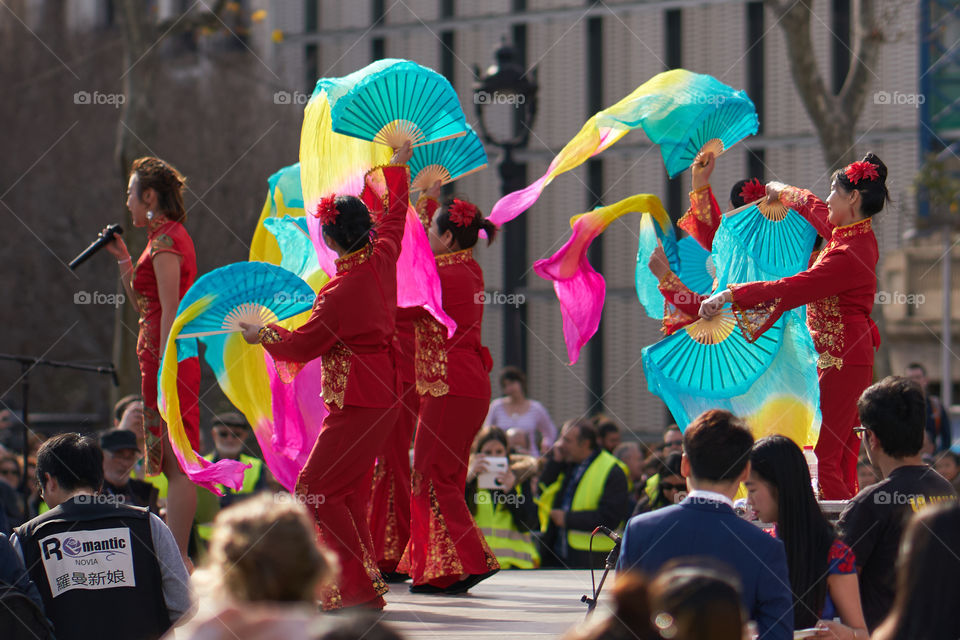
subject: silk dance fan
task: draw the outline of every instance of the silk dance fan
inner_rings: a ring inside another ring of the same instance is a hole
[[[319,80],[314,91],[325,91],[331,108],[332,130],[337,133],[397,148],[409,139],[414,147],[463,136],[467,133],[466,122],[457,94],[447,79],[433,70],[408,60],[398,59],[382,59],[346,76]]]
[[[232,264],[217,269],[199,278],[183,297],[178,308],[178,316],[195,302],[209,296],[210,300],[203,311],[181,327],[178,340],[241,331],[240,322],[258,325],[264,325],[291,317],[311,308],[315,298],[314,292],[307,283],[294,274],[278,266],[265,263],[249,262]]]
[[[488,159],[481,140],[472,127],[468,123],[466,135],[445,140],[432,144],[416,147],[408,164],[412,176],[411,188],[424,191],[439,179],[442,184],[447,184],[486,167]]]

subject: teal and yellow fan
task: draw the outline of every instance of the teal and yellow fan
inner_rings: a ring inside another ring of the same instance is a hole
[[[416,147],[408,164],[412,178],[410,186],[414,189],[425,190],[438,180],[446,184],[487,167],[488,158],[482,142],[472,127],[468,123],[466,135],[445,140],[432,144]]]
[[[716,273],[712,254],[705,249],[690,235],[677,242],[677,255],[679,263],[679,271],[675,274],[689,289],[699,294],[705,295],[713,292]]]
[[[659,145],[664,164],[670,177],[674,177],[690,166],[698,152],[705,150],[719,155],[744,138],[757,132],[759,122],[754,104],[743,90],[735,90],[709,75],[687,72],[649,104],[642,124],[644,131],[653,142]]]
[[[465,118],[457,94],[447,79],[433,70],[408,60],[383,58],[351,74],[338,78],[325,78],[318,81],[315,91],[325,90],[331,109],[332,130],[337,133],[394,147],[400,146],[409,139],[415,147],[465,135],[467,131]]]
[[[653,252],[659,244],[663,247],[672,271],[676,274],[681,270],[674,227],[666,215],[660,218],[650,214],[644,214],[641,219],[638,243],[638,249],[635,268],[635,288],[639,301],[650,318],[663,320],[664,314],[664,300],[659,288],[658,279],[651,273],[648,264]]]
[[[232,332],[241,330],[239,323],[244,322],[257,325],[264,325],[286,319],[310,309],[316,297],[310,286],[295,274],[275,265],[257,262],[247,262],[228,265],[214,270],[198,278],[182,299],[178,308],[178,316],[196,302],[205,300],[204,311],[181,327],[177,339],[194,338]]]
[[[819,387],[816,364],[817,356],[812,340],[800,314],[792,310],[784,315],[752,344],[746,341],[729,307],[710,321],[702,319],[642,350],[642,359],[649,390],[663,400],[682,430],[702,412],[712,409],[725,409],[744,419],[756,438],[777,434],[788,436],[800,446],[816,444],[820,428]]]
[[[808,267],[810,256],[817,234],[813,227],[801,215],[778,202],[770,203],[760,200],[725,214],[713,241],[713,248],[717,263],[723,265],[721,276],[722,284],[763,280],[773,280],[794,275]]]

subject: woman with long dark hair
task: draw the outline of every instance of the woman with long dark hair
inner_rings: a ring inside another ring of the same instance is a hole
[[[777,201],[801,214],[827,242],[810,268],[793,276],[774,281],[735,284],[701,302],[700,316],[707,319],[718,316],[725,304],[731,303],[733,313],[745,338],[752,342],[769,329],[789,310],[806,305],[806,320],[817,351],[822,424],[815,450],[819,463],[818,474],[822,497],[831,500],[850,499],[857,491],[857,460],[860,442],[853,430],[858,421],[856,400],[872,381],[874,352],[880,343],[879,331],[870,317],[877,287],[878,247],[871,219],[882,210],[889,197],[886,185],[887,167],[875,154],[867,153],[861,161],[854,162],[833,174],[830,194],[825,202],[808,190],[771,182],[766,187],[768,200]]]
[[[496,226],[484,218],[474,204],[455,198],[447,202],[434,217],[429,230],[430,245],[435,257],[441,283],[443,309],[457,324],[455,335],[448,339],[445,327],[425,312],[415,323],[417,391],[421,396],[413,464],[410,542],[398,569],[413,577],[411,591],[425,593],[462,593],[499,570],[500,566],[467,508],[464,495],[470,447],[487,414],[491,393],[489,374],[493,360],[481,341],[484,284],[482,269],[472,255],[482,229],[490,243],[496,234]]]
[[[860,602],[858,579],[853,553],[838,537],[824,516],[814,495],[806,461],[800,448],[788,437],[777,435],[764,438],[754,444],[750,455],[751,473],[746,483],[749,502],[761,521],[775,524],[775,536],[784,543],[794,604],[794,629],[811,628],[818,624],[830,630],[834,639],[867,638],[868,634]],[[835,617],[839,617],[842,623],[828,622]]]
[[[955,501],[952,505],[929,508],[914,516],[905,533],[898,561],[897,593],[891,613],[873,634],[874,640],[954,640],[960,637],[960,617],[955,609],[960,599],[960,556],[960,506]]]
[[[312,510],[322,542],[338,554],[341,572],[336,586],[322,590],[322,604],[326,610],[355,606],[382,608],[387,587],[378,570],[367,515],[374,459],[397,421],[399,390],[393,346],[397,298],[396,269],[408,204],[410,143],[395,151],[390,165],[370,171],[386,184],[389,205],[375,227],[369,210],[357,196],[331,195],[322,200],[315,215],[320,218],[325,243],[338,254],[336,275],[320,289],[309,319],[294,332],[273,323],[263,327],[242,324],[244,337],[250,344],[262,344],[275,361],[281,378],[288,381],[310,360],[321,357],[323,398],[328,412],[318,438],[298,478],[296,493]]]
[[[145,157],[133,161],[129,175],[127,204],[134,226],[148,228],[147,244],[135,265],[121,236],[116,236],[106,248],[117,260],[124,289],[140,314],[137,353],[142,378],[144,451],[144,468],[148,476],[164,475],[168,482],[167,523],[176,540],[185,563],[190,566],[187,549],[196,506],[196,489],[181,469],[175,456],[157,405],[157,379],[159,367],[180,300],[194,282],[197,272],[194,244],[184,225],[186,214],[182,194],[186,180],[174,167],[159,158]],[[199,449],[199,402],[200,366],[197,356],[179,362],[177,374],[177,388],[185,430],[194,451]]]

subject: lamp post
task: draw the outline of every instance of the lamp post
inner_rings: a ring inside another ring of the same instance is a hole
[[[526,165],[517,162],[513,156],[514,150],[527,146],[536,114],[537,86],[535,69],[527,73],[520,62],[516,49],[504,40],[494,54],[495,63],[484,71],[475,66],[474,102],[479,131],[484,143],[500,149],[499,168],[501,191],[505,195],[526,186]],[[524,291],[527,283],[526,217],[520,216],[504,225],[503,234],[504,293],[508,295]],[[526,309],[525,302],[503,305],[503,363],[527,369]],[[498,138],[488,128],[485,117],[491,105],[512,105],[512,133]],[[514,295],[507,299],[522,300]]]

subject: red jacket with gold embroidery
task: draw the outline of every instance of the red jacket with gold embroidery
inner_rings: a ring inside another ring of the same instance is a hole
[[[879,332],[870,317],[877,288],[876,267],[878,259],[878,249],[870,218],[837,228],[827,220],[829,212],[826,204],[809,191],[788,186],[781,193],[781,202],[803,215],[828,242],[809,269],[796,275],[775,281],[730,285],[733,301],[733,311],[746,338],[752,342],[773,324],[787,310],[807,304],[807,323],[816,348],[820,355],[817,368],[824,369],[834,366],[839,369],[844,365],[873,365],[874,349],[880,344]]]
[[[489,375],[492,363],[488,349],[481,344],[481,325],[484,305],[483,300],[484,284],[482,270],[473,257],[472,249],[436,256],[442,291],[443,310],[457,323],[456,332],[452,338],[446,339],[447,328],[424,311],[415,323],[416,339],[416,359],[415,364],[418,394],[437,397],[449,394],[465,397],[489,399],[491,394]]]
[[[263,346],[277,360],[278,370],[297,371],[301,365],[290,366],[284,363],[304,363],[318,357],[322,359],[322,381],[324,401],[335,406],[390,407],[396,403],[399,392],[393,345],[397,297],[396,270],[408,203],[409,176],[406,166],[386,166],[381,169],[388,193],[389,207],[376,226],[376,239],[364,248],[337,259],[337,274],[321,288],[308,321],[294,332],[270,324],[262,333]]]

